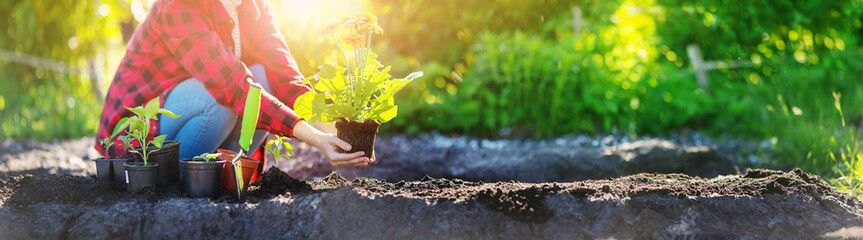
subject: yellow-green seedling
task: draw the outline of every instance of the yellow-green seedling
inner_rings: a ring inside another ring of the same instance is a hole
[[[289,138],[281,136],[277,136],[277,138],[273,140],[269,140],[266,145],[267,152],[272,153],[276,160],[276,164],[278,165],[280,157],[284,157],[289,160],[293,155],[293,150],[291,144],[287,141]]]
[[[380,123],[386,122],[397,116],[397,106],[394,102],[394,94],[415,79],[423,76],[423,72],[414,72],[402,79],[394,78],[389,74],[390,66],[384,67],[377,59],[377,55],[371,51],[371,38],[373,34],[382,34],[383,30],[377,23],[377,17],[369,13],[359,13],[343,18],[341,23],[330,23],[323,28],[320,34],[327,37],[331,37],[336,44],[344,60],[344,66],[330,63],[320,66],[318,73],[305,79],[312,85],[314,90],[308,91],[297,98],[294,104],[294,110],[296,114],[313,124],[318,122],[331,123],[342,120],[346,121],[363,122],[370,120]],[[343,49],[343,44],[348,47]]]
[[[203,154],[193,157],[193,160],[203,161],[208,162],[212,159],[216,158],[220,156],[220,153],[203,153]]]

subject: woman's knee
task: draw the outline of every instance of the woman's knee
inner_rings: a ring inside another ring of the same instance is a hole
[[[168,95],[163,108],[171,111],[180,116],[175,119],[163,115],[159,115],[161,132],[168,135],[169,138],[173,138],[184,128],[226,129],[230,129],[237,120],[238,116],[233,110],[218,103],[200,81],[193,79],[189,79],[178,84]],[[205,122],[208,126],[198,126],[200,122]]]

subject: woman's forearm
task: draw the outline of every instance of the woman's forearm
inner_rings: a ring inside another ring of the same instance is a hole
[[[312,145],[318,148],[321,148],[322,142],[327,134],[315,128],[308,123],[304,120],[299,120],[299,122],[294,125],[293,133],[294,137]]]
[[[337,129],[336,129],[334,124],[327,124],[320,122],[317,123],[313,125],[314,127],[315,128],[325,133],[331,134],[335,134],[337,133]]]

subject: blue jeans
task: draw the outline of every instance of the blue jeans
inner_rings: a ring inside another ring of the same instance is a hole
[[[160,114],[159,119],[160,134],[165,134],[167,140],[176,140],[181,142],[179,152],[180,159],[189,159],[203,153],[213,153],[218,148],[236,151],[240,150],[239,142],[241,121],[240,117],[231,109],[218,103],[200,81],[191,78],[178,84],[167,96],[163,108],[171,111],[180,116],[176,118],[171,118]],[[257,64],[249,67],[255,82],[259,83],[266,92],[273,93],[266,76],[264,66]],[[256,130],[249,150],[258,148],[268,133],[263,130]]]

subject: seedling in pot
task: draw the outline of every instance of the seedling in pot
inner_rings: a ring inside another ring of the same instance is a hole
[[[161,150],[166,137],[166,135],[160,135],[155,137],[151,140],[147,139],[149,135],[151,127],[151,120],[158,120],[157,114],[162,114],[174,118],[179,117],[172,112],[159,107],[160,102],[158,97],[148,102],[145,106],[140,106],[133,108],[126,108],[135,115],[134,116],[121,119],[111,135],[115,135],[125,130],[127,136],[130,136],[140,144],[140,150],[129,150],[131,152],[139,155],[143,161],[143,165],[129,164],[124,164],[126,176],[127,190],[133,193],[137,193],[146,188],[155,188],[156,174],[156,167],[160,165],[156,163],[150,164],[148,161],[151,154]]]
[[[96,165],[96,175],[98,180],[105,181],[109,181],[113,180],[114,171],[112,171],[113,161],[116,161],[110,155],[110,148],[114,143],[113,136],[102,139],[98,142],[103,148],[102,158],[93,159]]]
[[[213,154],[209,153],[204,153],[189,160],[184,160],[180,161],[184,173],[183,178],[183,186],[185,193],[189,196],[194,198],[203,197],[215,197],[221,194],[222,184],[222,173],[226,161],[221,159],[213,160],[220,157],[221,154],[217,153]]]
[[[241,124],[239,144],[242,149],[233,156],[226,168],[224,172],[227,173],[224,177],[226,177],[224,187],[231,188],[236,192],[238,199],[242,199],[243,192],[254,171],[246,176],[243,172],[243,162],[241,159],[244,153],[249,151],[256,126],[257,126],[259,112],[260,108],[261,86],[256,83],[251,83],[248,89]],[[255,168],[257,164],[252,163]],[[230,154],[224,157],[231,157]],[[248,168],[253,166],[244,166]],[[233,187],[229,186],[233,183]],[[221,148],[219,151],[223,151]]]
[[[398,107],[394,102],[394,94],[401,90],[405,85],[422,76],[423,72],[414,72],[401,79],[394,78],[389,74],[390,66],[385,67],[376,59],[377,55],[371,51],[371,37],[375,34],[382,34],[383,30],[377,23],[377,17],[369,13],[359,13],[343,18],[342,23],[330,23],[323,28],[320,34],[326,37],[331,37],[336,44],[344,60],[344,67],[331,63],[320,66],[318,74],[306,78],[314,89],[298,97],[294,104],[296,114],[313,124],[318,122],[329,123],[336,123],[338,137],[352,145],[351,151],[364,151],[367,157],[372,157],[375,136],[380,124],[387,122],[396,116]]]
[[[148,158],[150,154],[161,149],[167,135],[159,135],[148,141],[148,137],[151,129],[151,120],[158,120],[157,114],[162,114],[176,119],[178,116],[169,110],[159,108],[159,96],[150,101],[144,106],[140,106],[133,108],[125,107],[134,114],[134,116],[121,119],[115,128],[113,135],[125,129],[127,134],[139,142],[141,147],[141,151],[133,150],[129,151],[141,155],[144,165],[148,165]]]

